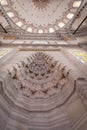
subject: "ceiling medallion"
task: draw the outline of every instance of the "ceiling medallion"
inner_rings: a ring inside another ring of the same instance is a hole
[[[36,7],[36,8],[40,9],[44,9],[49,5],[50,1],[51,0],[32,0],[32,1]]]

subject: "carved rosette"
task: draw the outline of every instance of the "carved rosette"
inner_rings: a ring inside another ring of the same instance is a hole
[[[32,0],[33,3],[36,8],[41,9],[41,10],[47,8],[45,7],[49,6],[50,2],[50,0]]]

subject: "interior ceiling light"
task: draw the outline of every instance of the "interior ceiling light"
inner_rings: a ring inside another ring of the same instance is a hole
[[[64,27],[65,24],[62,22],[61,22],[57,25],[61,28]]]
[[[68,19],[72,19],[74,15],[73,13],[69,13],[67,16]]]
[[[79,7],[81,4],[81,0],[77,1],[76,0],[73,4],[73,7]]]
[[[38,30],[38,33],[43,33],[43,30]]]
[[[54,28],[49,28],[49,32],[52,33],[54,32]]]
[[[7,0],[0,0],[1,5],[4,5],[2,6],[7,5],[8,5],[8,4]]]
[[[13,16],[14,18],[14,13],[12,12],[7,12],[7,15],[12,18]]]
[[[28,32],[32,32],[32,28],[30,27],[28,27],[27,30]]]
[[[15,24],[20,27],[22,26],[22,22],[20,21],[19,21]]]

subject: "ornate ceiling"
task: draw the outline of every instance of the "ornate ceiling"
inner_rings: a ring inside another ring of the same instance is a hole
[[[59,29],[66,27],[66,26],[69,22],[74,16],[81,4],[83,0],[24,0],[26,1],[22,0],[0,0],[1,4],[6,12],[7,14],[16,25],[20,28],[29,32],[34,33],[52,33]]]
[[[56,61],[50,56],[44,53],[40,52],[36,53],[35,53],[29,57],[26,57],[26,63],[25,61],[21,61],[14,66],[8,70],[10,80],[12,80],[12,82],[18,91],[20,91],[24,96],[32,98],[40,98],[38,99],[47,98],[53,96],[59,93],[62,89],[68,82],[67,78],[70,70],[68,69],[64,66],[61,67],[61,63]]]
[[[49,7],[50,1],[51,0],[34,0],[32,1],[37,8],[43,10],[41,9],[45,9],[48,5]]]

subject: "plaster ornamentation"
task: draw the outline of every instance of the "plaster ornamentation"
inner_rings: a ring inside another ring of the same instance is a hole
[[[36,7],[36,8],[41,9],[45,9],[48,5],[49,7],[50,1],[51,0],[34,0],[32,1],[33,3]]]
[[[27,56],[27,63],[23,62],[25,61],[20,61],[20,63],[15,66],[14,66],[8,71],[9,73],[10,78],[11,78],[14,85],[18,90],[19,91],[24,95],[31,98],[47,98],[54,95],[59,93],[63,88],[67,83],[68,85],[68,76],[70,69],[66,70],[66,66],[61,66],[61,63],[56,62],[53,58],[44,53],[40,52],[33,54],[29,59]]]
[[[9,16],[9,12],[14,14],[14,17],[8,17],[17,25],[17,27],[27,31],[27,32],[32,33],[53,33],[57,30],[61,29],[67,26],[72,17],[70,15],[67,19],[67,15],[72,14],[73,12],[73,17],[78,10],[78,9],[80,6],[77,8],[78,7],[73,7],[75,0],[63,0],[65,1],[58,0],[52,1],[54,0],[28,0],[30,1],[24,0],[17,0],[19,1],[8,0],[8,5],[3,5],[2,4],[3,8],[8,15]],[[20,24],[16,24],[19,23],[20,21]],[[81,4],[82,2],[82,0],[81,0]],[[48,30],[52,29],[51,30],[51,31]],[[61,25],[62,22],[62,27]]]

